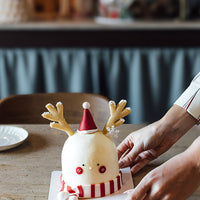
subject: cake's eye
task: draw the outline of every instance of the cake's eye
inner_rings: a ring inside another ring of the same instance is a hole
[[[83,163],[82,166],[85,166]]]
[[[77,167],[76,169],[76,173],[80,175],[81,174],[83,173],[83,169],[81,167]]]
[[[98,166],[101,164],[97,163],[97,167]]]
[[[100,166],[99,171],[101,173],[105,173],[106,169],[106,167],[104,166]]]

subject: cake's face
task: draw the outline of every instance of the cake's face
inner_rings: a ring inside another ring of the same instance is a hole
[[[63,148],[62,155],[62,169],[63,179],[66,185],[68,185],[73,188],[79,185],[86,185],[102,183],[107,182],[116,178],[119,174],[118,159],[116,147],[114,143],[104,134],[100,131],[95,133],[89,134],[85,134],[77,132],[72,136],[67,139]]]

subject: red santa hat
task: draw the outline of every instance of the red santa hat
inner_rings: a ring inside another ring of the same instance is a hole
[[[82,118],[78,131],[84,133],[92,133],[97,131],[97,128],[94,121],[92,116],[89,110],[90,106],[91,105],[87,102],[84,102],[82,106],[83,106],[84,109]]]

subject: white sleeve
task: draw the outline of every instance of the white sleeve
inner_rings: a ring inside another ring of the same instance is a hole
[[[189,86],[177,100],[175,103],[175,104],[180,106],[187,110],[193,117],[200,121],[200,73],[198,73],[192,81],[190,85]]]

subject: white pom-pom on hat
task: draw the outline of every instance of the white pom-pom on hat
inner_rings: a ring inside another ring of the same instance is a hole
[[[88,102],[84,102],[82,105],[83,108],[85,109],[89,109],[90,107],[90,103]]]

